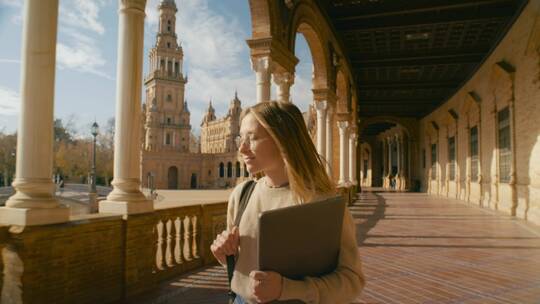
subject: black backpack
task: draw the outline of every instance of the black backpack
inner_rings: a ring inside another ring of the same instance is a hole
[[[243,187],[241,192],[239,204],[236,216],[234,220],[234,226],[239,227],[240,221],[243,214],[247,206],[250,197],[256,184],[255,180],[249,180]],[[229,286],[229,290],[228,294],[229,300],[229,304],[233,304],[236,297],[236,294],[232,291],[231,287],[231,283],[236,262],[234,255],[230,255],[226,257],[227,259],[227,271]]]

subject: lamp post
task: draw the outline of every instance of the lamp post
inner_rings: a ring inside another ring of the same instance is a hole
[[[94,122],[91,127],[91,133],[93,137],[93,157],[91,173],[90,192],[91,193],[96,193],[96,142],[96,138],[98,134],[99,128],[97,122]]]

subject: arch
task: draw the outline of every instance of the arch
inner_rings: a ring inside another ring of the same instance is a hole
[[[168,189],[178,189],[178,170],[176,166],[170,166],[168,170]]]
[[[362,134],[362,131],[368,126],[375,123],[379,123],[384,122],[396,124],[397,126],[401,126],[404,131],[409,138],[413,142],[417,142],[416,132],[415,121],[413,120],[390,116],[375,116],[377,117],[372,117],[360,120],[358,126],[358,134]]]
[[[191,189],[196,189],[197,187],[197,175],[196,173],[192,173],[191,177],[191,181],[190,185]]]
[[[224,164],[222,161],[219,165],[219,177],[222,178],[224,177]]]
[[[313,72],[313,89],[323,89],[328,87],[329,79],[328,75],[329,65],[329,59],[328,50],[325,46],[324,40],[320,37],[324,37],[323,32],[315,21],[324,19],[309,5],[305,3],[299,3],[294,10],[289,33],[289,40],[288,42],[289,48],[294,55],[295,51],[296,37],[298,33],[302,34],[307,41],[313,62],[314,71]]]

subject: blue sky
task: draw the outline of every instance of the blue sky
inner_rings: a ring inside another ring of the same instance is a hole
[[[236,89],[243,105],[253,104],[255,99],[255,76],[250,66],[249,49],[245,41],[251,37],[251,25],[248,0],[176,0],[178,8],[176,32],[184,50],[184,70],[188,75],[189,81],[186,87],[186,97],[191,114],[191,126],[198,133],[202,116],[211,98],[218,117],[225,114]],[[55,91],[55,117],[72,121],[80,136],[89,136],[89,126],[96,119],[101,126],[114,115],[115,107],[118,0],[60,0],[58,32]],[[20,65],[22,22],[22,0],[0,0],[0,129],[10,133],[17,129],[20,106]],[[312,98],[311,87],[312,62],[307,44],[300,34],[297,39],[296,56],[301,60],[296,69],[295,83],[291,90],[293,101],[305,112]],[[144,48],[144,74],[147,74],[148,52],[155,42],[158,20],[157,6],[160,0],[147,0]],[[271,94],[275,97],[275,87]]]

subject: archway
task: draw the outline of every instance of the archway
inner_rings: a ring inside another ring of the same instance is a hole
[[[197,187],[197,177],[196,173],[192,173],[191,177],[191,181],[190,185],[191,189],[196,189]]]
[[[168,189],[178,189],[178,171],[177,167],[174,166],[170,166],[168,170]]]

